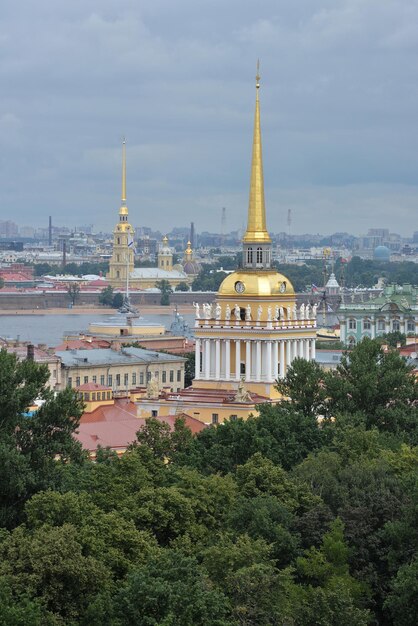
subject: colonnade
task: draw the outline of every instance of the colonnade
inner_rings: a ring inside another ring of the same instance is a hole
[[[197,338],[195,348],[196,354],[195,379],[239,381],[243,376],[247,382],[273,382],[278,378],[285,378],[287,368],[296,357],[300,357],[310,360],[315,360],[315,339],[309,338],[290,338],[274,340],[245,339]]]

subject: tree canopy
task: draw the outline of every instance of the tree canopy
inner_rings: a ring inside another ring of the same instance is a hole
[[[59,625],[248,626],[322,626],[415,626],[417,613],[418,535],[418,470],[416,377],[395,351],[383,352],[378,342],[367,340],[356,346],[334,372],[324,372],[315,365],[297,358],[279,387],[285,398],[279,405],[259,405],[257,416],[210,427],[193,437],[180,417],[173,430],[152,417],[139,429],[136,441],[122,457],[100,448],[95,462],[89,461],[73,438],[82,407],[71,389],[55,396],[47,389],[47,369],[0,351],[0,625]],[[29,410],[36,398],[45,401],[38,410]]]

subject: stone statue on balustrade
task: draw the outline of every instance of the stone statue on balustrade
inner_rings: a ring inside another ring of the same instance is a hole
[[[296,303],[295,303],[292,309],[292,318],[293,320],[297,320],[298,319],[297,312],[297,307]]]
[[[215,310],[215,318],[216,320],[220,320],[221,318],[221,307],[219,303],[216,303]]]
[[[247,304],[246,309],[245,316],[245,320],[247,321],[251,321],[252,317],[251,316],[251,308],[250,304]]]
[[[276,305],[275,308],[274,318],[275,320],[279,320],[280,318],[280,310],[278,305]]]
[[[299,319],[303,320],[304,318],[305,320],[305,306],[303,302],[300,306],[299,313]]]
[[[159,397],[159,385],[157,380],[154,375],[147,384],[146,395],[148,399],[158,399]]]
[[[231,316],[231,310],[229,304],[226,305],[225,314],[225,320],[228,321],[230,320]]]
[[[262,309],[261,305],[259,305],[257,311],[257,321],[260,321],[262,316]]]
[[[196,319],[200,319],[200,308],[199,303],[195,302],[194,301],[193,305],[195,308],[195,317]]]
[[[315,303],[312,308],[312,312],[314,320],[317,316],[317,311],[318,305],[319,304]]]
[[[202,305],[203,310],[205,319],[208,320],[211,318],[211,305],[206,303]]]
[[[241,379],[236,392],[234,399],[235,402],[240,403],[247,403],[252,401],[251,395],[245,387],[243,378]]]
[[[272,321],[272,309],[270,305],[267,310],[267,321]]]
[[[235,303],[234,312],[234,313],[236,321],[239,321],[241,319],[240,312],[240,308],[237,303],[236,305]]]
[[[285,316],[284,309],[285,308],[281,307],[279,309],[279,316],[280,320],[284,320]]]
[[[310,319],[311,311],[310,312],[310,307],[309,302],[306,306],[305,311],[305,317],[306,319]]]

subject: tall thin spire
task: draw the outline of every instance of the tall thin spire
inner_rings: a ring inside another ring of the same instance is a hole
[[[122,193],[121,198],[122,204],[126,204],[126,142],[125,138],[123,138],[122,149]]]
[[[259,70],[259,60],[257,63],[256,88],[256,99],[253,140],[250,188],[247,229],[243,238],[243,242],[248,243],[270,243],[271,239],[266,228],[264,189],[261,134],[259,96],[260,79]]]

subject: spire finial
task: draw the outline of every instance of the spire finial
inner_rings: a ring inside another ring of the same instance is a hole
[[[121,199],[123,204],[127,203],[126,202],[126,141],[125,137],[123,137],[122,146],[122,195]]]
[[[270,243],[271,240],[266,228],[263,173],[262,152],[259,93],[260,80],[259,71],[260,67],[258,59],[257,64],[256,87],[256,100],[254,125],[250,189],[247,228],[243,240],[246,244],[250,242],[255,243],[259,242]]]

